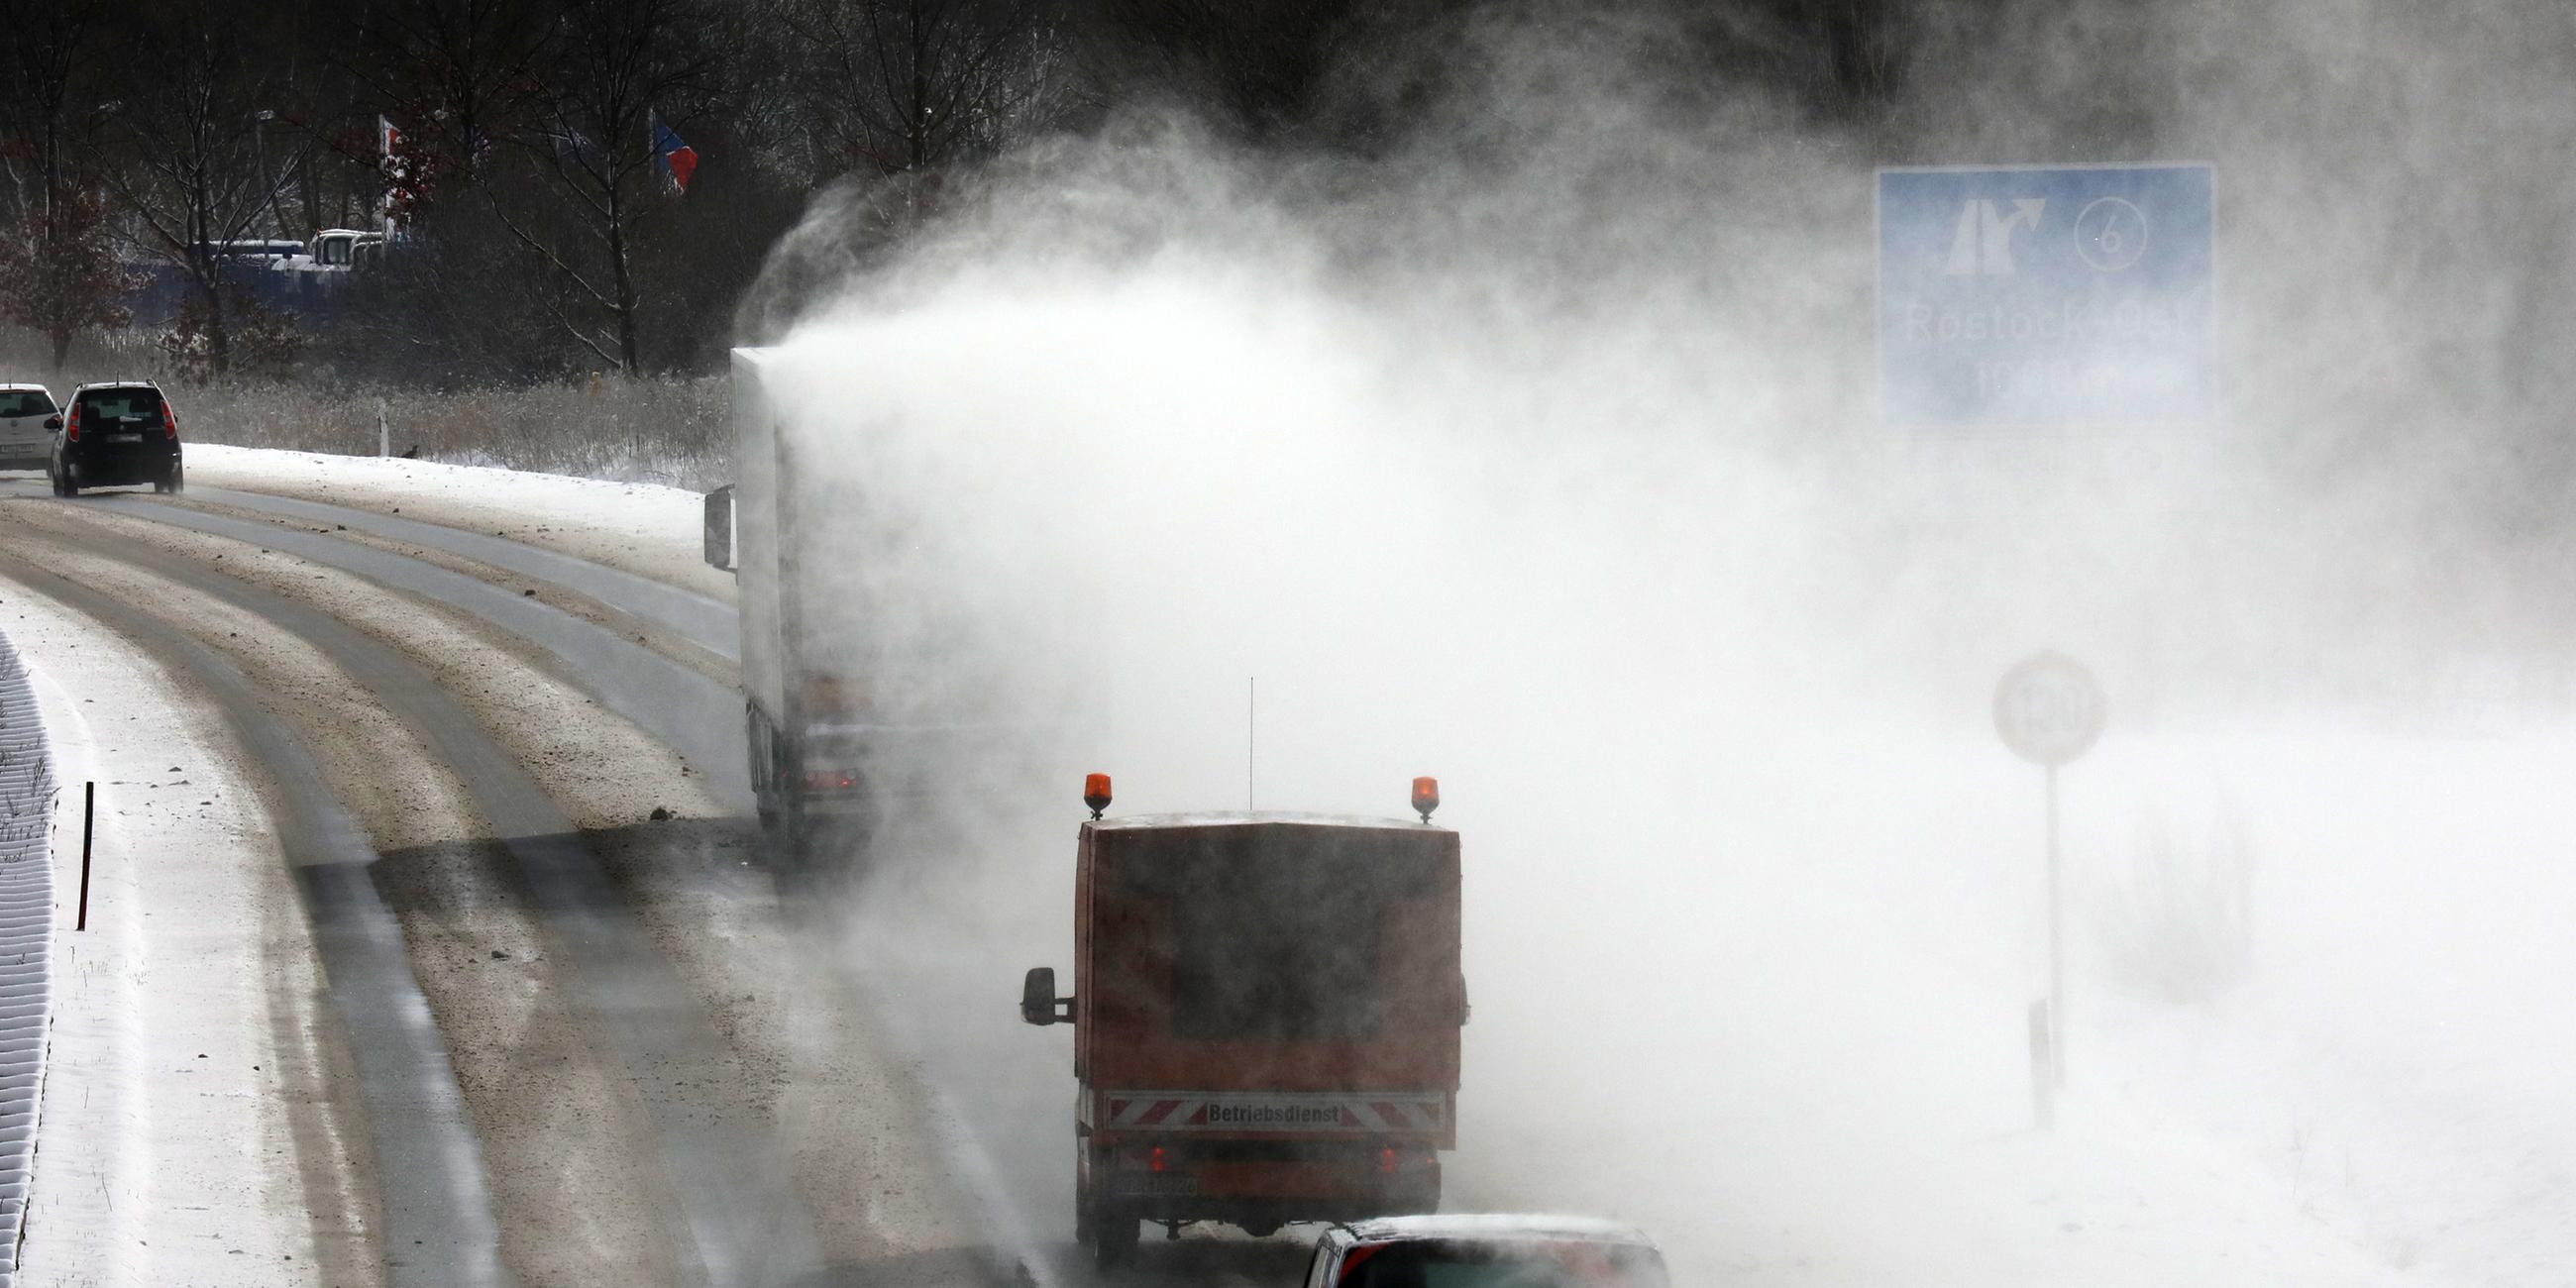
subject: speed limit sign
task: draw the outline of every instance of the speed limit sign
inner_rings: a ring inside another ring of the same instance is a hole
[[[2012,667],[1998,684],[1994,698],[1994,721],[2002,740],[2013,753],[2045,768],[2047,909],[2049,950],[2049,994],[2033,1007],[2033,1090],[2037,1120],[2045,1128],[2053,1122],[2054,1089],[2065,1080],[2067,1023],[2061,847],[2059,837],[2057,769],[2090,751],[2105,730],[2108,703],[2100,685],[2085,667],[2063,654],[2045,650]]]
[[[2065,655],[2050,651],[2032,656],[2009,670],[1998,685],[1994,699],[1994,720],[1999,734],[2008,748],[2023,759],[2052,768],[2069,763],[2086,753],[2104,732],[2108,706],[2101,686],[2084,666]]]

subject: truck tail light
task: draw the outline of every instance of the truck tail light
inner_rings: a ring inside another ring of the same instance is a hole
[[[1165,1148],[1161,1146],[1153,1146],[1150,1152],[1148,1165],[1151,1172],[1162,1173],[1167,1170],[1167,1156]]]
[[[1379,1161],[1379,1169],[1381,1173],[1391,1175],[1396,1173],[1399,1167],[1398,1152],[1394,1146],[1389,1146],[1382,1149]]]
[[[166,437],[172,441],[177,441],[177,436],[175,413],[165,397],[160,404],[165,424]]]
[[[858,786],[858,780],[854,771],[843,769],[832,769],[816,770],[808,769],[803,776],[803,783],[806,790],[819,791],[849,790]]]

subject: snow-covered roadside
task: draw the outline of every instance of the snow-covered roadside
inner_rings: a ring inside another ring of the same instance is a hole
[[[2104,767],[2159,785],[2186,841],[2223,810],[2242,819],[2252,870],[2251,960],[2240,985],[2201,1005],[2177,1006],[2105,993],[2095,1002],[2106,1043],[2099,1065],[2158,1117],[2192,1123],[2259,1165],[2304,1218],[2424,1284],[2564,1285],[2576,1260],[2576,1115],[2567,1084],[2576,1063],[2576,1014],[2564,1002],[2576,979],[2576,941],[2566,927],[2576,888],[2576,798],[2565,786],[2576,765],[2576,733],[2545,727],[2492,736],[2398,736],[2321,720],[2256,736],[2144,739],[2106,748]]]
[[[193,443],[186,448],[189,484],[261,492],[386,513],[493,535],[552,549],[731,602],[734,578],[703,563],[703,503],[700,494],[664,485],[616,482],[429,461],[332,455]]]
[[[55,816],[56,1000],[37,1156],[19,1262],[22,1285],[293,1284],[321,1282],[315,1224],[354,1215],[344,1178],[300,1149],[295,1114],[328,1133],[299,1071],[318,1067],[313,1010],[317,978],[310,942],[257,793],[222,753],[223,735],[154,661],[114,635],[12,581],[0,578],[0,620],[31,670],[62,787]],[[80,877],[81,783],[99,784],[88,930],[73,930]]]
[[[31,1167],[51,992],[52,900],[49,826],[55,778],[29,677],[0,631],[0,1285],[13,1285]]]

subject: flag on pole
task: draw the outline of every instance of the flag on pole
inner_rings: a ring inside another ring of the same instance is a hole
[[[648,121],[651,144],[658,169],[675,190],[685,195],[698,162],[698,154],[655,114]]]
[[[383,231],[389,235],[394,231],[398,216],[416,200],[418,195],[412,189],[407,168],[395,155],[403,136],[386,115],[380,114],[378,120],[380,156],[380,172],[386,184],[382,215]]]

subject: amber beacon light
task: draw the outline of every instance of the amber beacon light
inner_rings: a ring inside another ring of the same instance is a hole
[[[1418,813],[1425,824],[1429,823],[1431,815],[1439,807],[1440,798],[1437,780],[1431,777],[1417,777],[1412,780],[1411,801],[1412,808]]]
[[[1090,773],[1085,778],[1083,802],[1091,811],[1093,820],[1099,820],[1112,801],[1111,776],[1105,773]]]

